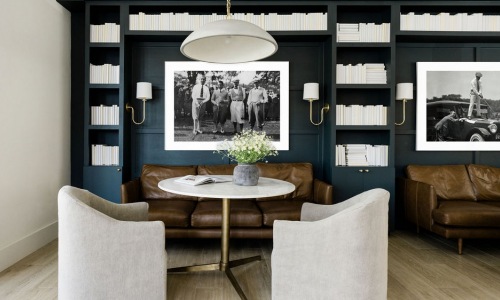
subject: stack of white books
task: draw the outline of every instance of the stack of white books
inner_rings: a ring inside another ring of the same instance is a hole
[[[384,64],[376,63],[367,63],[365,64],[358,64],[354,66],[350,64],[346,65],[338,64],[336,66],[336,72],[337,78],[336,82],[339,84],[387,84],[387,75]]]
[[[366,83],[369,84],[386,84],[387,82],[387,76],[384,64],[365,64],[366,68]]]
[[[90,25],[90,42],[93,43],[120,43],[120,25],[113,23],[106,23],[102,25]]]
[[[336,166],[388,166],[388,146],[386,145],[353,144],[346,144],[344,145],[336,145]]]
[[[432,14],[428,13],[416,14],[413,11],[406,14],[400,14],[400,29],[404,31],[500,31],[500,15],[483,15],[483,13],[471,13],[473,14],[461,13],[451,14],[447,12],[443,12],[438,14]]]
[[[91,165],[96,166],[108,166],[119,165],[119,146],[110,146],[98,144],[92,144],[91,147]]]
[[[169,31],[192,31],[197,29],[208,23],[226,19],[226,14],[221,14],[191,15],[188,13],[173,13],[147,14],[140,12],[137,14],[129,14],[129,30]],[[232,19],[246,21],[254,24],[266,30],[275,31],[282,31],[295,30],[299,31],[318,30],[327,30],[327,13],[317,12],[319,13],[296,13],[288,14],[268,13],[270,14],[236,13],[232,14]]]
[[[341,104],[336,106],[336,125],[387,125],[387,107],[382,105],[368,105],[364,106],[360,105],[345,105]]]
[[[91,125],[119,125],[119,108],[117,105],[107,106],[101,105],[99,106],[91,106]]]
[[[376,23],[337,23],[337,42],[390,42],[390,23],[374,24]]]
[[[96,65],[90,64],[90,75],[89,82],[92,84],[119,84],[120,67],[119,65],[115,66],[110,64]]]

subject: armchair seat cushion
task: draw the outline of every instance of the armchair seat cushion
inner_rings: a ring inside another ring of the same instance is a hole
[[[150,220],[159,220],[164,222],[165,226],[170,227],[189,227],[191,219],[191,215],[195,208],[197,201],[181,200],[149,200],[149,210],[148,214]]]
[[[255,201],[249,200],[232,200],[230,204],[230,221],[231,227],[262,227],[262,215],[258,207],[256,206]],[[220,228],[222,224],[222,200],[208,200],[206,201],[199,201],[191,217],[191,226],[200,228],[203,227],[216,227]]]
[[[299,221],[300,219],[302,205],[303,205],[305,201],[293,200],[276,200],[274,201],[258,201],[257,203],[259,207],[262,212],[263,218],[263,222],[264,226],[272,227],[275,220],[282,220]]]
[[[500,208],[499,206],[467,201],[442,201],[439,205],[439,207],[432,212],[432,215],[434,222],[444,225],[450,226],[469,227],[500,227]]]

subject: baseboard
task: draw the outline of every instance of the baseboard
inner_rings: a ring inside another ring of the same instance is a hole
[[[0,250],[0,272],[6,269],[25,257],[39,249],[50,242],[57,238],[58,232],[58,222],[56,221],[19,240],[1,249]]]

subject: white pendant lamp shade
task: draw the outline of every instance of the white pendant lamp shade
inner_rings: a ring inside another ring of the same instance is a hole
[[[182,44],[180,49],[183,55],[194,60],[216,63],[241,63],[259,60],[270,56],[276,52],[278,48],[277,43],[271,35],[258,26],[245,21],[230,19],[226,19],[209,23],[203,26],[189,35]]]

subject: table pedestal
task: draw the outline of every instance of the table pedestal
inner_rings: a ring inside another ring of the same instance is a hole
[[[217,263],[171,268],[167,269],[167,273],[176,273],[208,271],[212,271],[216,270],[223,271],[229,279],[235,289],[238,293],[241,299],[247,299],[236,279],[231,271],[232,268],[246,264],[255,261],[261,260],[261,255],[235,260],[229,261],[229,242],[230,220],[230,198],[222,198],[222,226],[221,249],[221,261]]]

